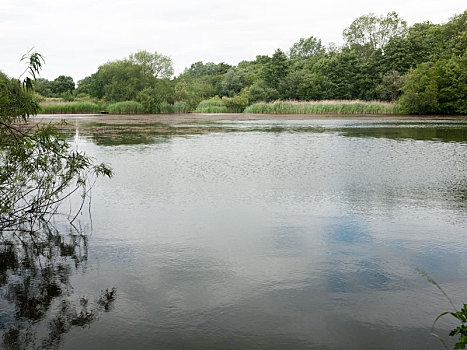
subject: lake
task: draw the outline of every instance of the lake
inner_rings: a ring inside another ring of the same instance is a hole
[[[170,135],[131,133],[131,126],[112,137],[83,133],[78,122],[76,134],[69,141],[96,159],[110,164],[115,171],[113,179],[98,179],[92,191],[91,216],[84,210],[79,224],[88,235],[74,246],[72,255],[62,247],[48,274],[41,271],[45,293],[38,289],[41,303],[16,287],[21,276],[31,283],[31,273],[12,273],[14,268],[0,270],[0,274],[12,275],[0,281],[0,329],[5,345],[27,332],[36,342],[68,349],[411,349],[440,348],[440,342],[429,334],[434,319],[443,311],[451,311],[450,302],[416,269],[421,269],[438,283],[458,308],[467,302],[467,120],[306,119],[298,120],[220,120],[194,124],[177,124],[172,128],[196,129],[196,134]],[[457,324],[448,315],[438,322],[434,331],[452,345],[448,332]],[[28,300],[36,301],[32,318]]]

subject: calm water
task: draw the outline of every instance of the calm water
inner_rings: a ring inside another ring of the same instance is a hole
[[[399,349],[439,348],[440,343],[428,334],[435,316],[451,307],[439,290],[415,270],[421,268],[441,285],[458,307],[467,300],[467,122],[427,122],[331,120],[297,121],[257,121],[217,123],[220,131],[202,135],[166,138],[125,138],[119,141],[76,136],[78,147],[97,159],[111,164],[115,173],[114,179],[99,179],[92,194],[92,231],[86,244],[79,245],[84,259],[61,258],[69,263],[62,293],[49,299],[43,313],[34,320],[31,332],[43,338],[51,334],[50,320],[64,309],[64,297],[78,310],[79,298],[86,297],[93,303],[104,289],[117,288],[116,297],[108,308],[97,301],[93,321],[84,326],[73,324],[58,335],[55,343],[64,349],[356,349],[368,348]],[[0,321],[4,330],[15,326],[13,320],[18,314],[18,300],[5,297],[15,282],[12,278],[2,288],[4,298],[0,303]],[[448,318],[440,321],[436,330],[444,338],[455,323]],[[90,227],[90,219],[83,214],[82,227]],[[222,132],[225,126],[234,132]]]

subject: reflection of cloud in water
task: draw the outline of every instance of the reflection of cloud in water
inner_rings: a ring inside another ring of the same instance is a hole
[[[369,243],[373,240],[372,236],[365,232],[366,231],[361,222],[356,222],[360,218],[349,216],[339,217],[333,218],[331,225],[327,227],[326,232],[326,240],[330,243],[359,244]]]
[[[368,254],[365,250],[374,249],[373,243],[374,239],[368,232],[361,218],[350,216],[341,217],[333,218],[332,223],[326,228],[325,239],[328,243],[328,270],[326,274],[326,290],[330,292],[351,293],[364,289],[388,289],[387,283],[391,281],[389,274],[381,267],[378,259]]]
[[[449,281],[455,281],[463,277],[462,276],[459,270],[462,266],[461,257],[458,253],[451,250],[434,249],[422,252],[418,251],[412,254],[411,258],[413,267],[421,269],[430,275],[430,277],[439,283],[445,283]]]
[[[447,288],[450,296],[465,296],[465,274],[465,201],[463,196],[465,171],[462,144],[412,141],[410,136],[422,137],[402,128],[395,142],[391,127],[377,126],[364,137],[345,129],[365,127],[374,122],[322,120],[318,121],[285,123],[263,122],[268,131],[286,131],[279,134],[256,132],[210,134],[197,137],[171,139],[167,144],[108,147],[98,147],[89,140],[83,146],[95,156],[114,164],[116,175],[112,182],[96,188],[96,212],[99,246],[92,244],[93,257],[99,259],[99,269],[91,269],[82,280],[91,285],[102,279],[119,290],[118,310],[108,316],[115,322],[103,322],[99,332],[90,332],[75,340],[85,347],[105,338],[117,347],[131,347],[134,340],[146,348],[249,348],[253,347],[288,348],[370,348],[376,344],[382,348],[416,348],[427,339],[433,317],[445,306],[443,297],[415,271],[416,266],[424,269],[439,282],[451,282]],[[326,132],[318,134],[310,129],[322,125]],[[244,123],[243,127],[260,128]],[[297,128],[305,132],[292,134]],[[456,250],[449,256],[449,247]]]

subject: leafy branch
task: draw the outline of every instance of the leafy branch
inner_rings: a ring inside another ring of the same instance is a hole
[[[417,268],[416,270],[427,279],[427,281],[433,284],[439,289],[449,302],[453,308],[454,312],[447,311],[442,313],[437,316],[432,325],[430,332],[431,335],[435,337],[441,342],[445,349],[448,349],[446,342],[438,335],[434,332],[434,328],[439,319],[447,315],[450,315],[457,319],[462,324],[450,331],[449,336],[459,335],[459,339],[455,345],[455,349],[465,349],[467,344],[467,304],[464,304],[462,309],[459,312],[456,308],[454,304],[447,294],[436,281],[431,278],[426,272],[421,269]]]

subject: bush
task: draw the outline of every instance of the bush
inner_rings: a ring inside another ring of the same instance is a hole
[[[244,110],[246,106],[247,108],[248,104],[247,90],[243,89],[239,94],[231,98],[223,96],[221,103],[226,107],[229,112],[240,113],[244,111]]]
[[[402,89],[403,93],[400,99],[400,103],[405,112],[412,114],[431,114],[435,113],[450,114],[467,114],[467,56],[453,56],[452,58],[439,60],[434,64],[424,63],[408,73],[405,83]]]
[[[416,70],[411,70],[407,75],[405,83],[402,89],[403,90],[403,94],[400,99],[400,103],[404,111],[410,114],[427,114],[439,112],[438,93],[438,88],[436,80],[434,76],[434,72],[429,64],[424,63],[418,66]]]
[[[224,96],[222,99],[218,96],[213,97],[207,100],[201,101],[195,111],[201,113],[241,113],[245,108],[248,104],[247,90],[245,89],[237,95],[233,97],[228,97]]]

